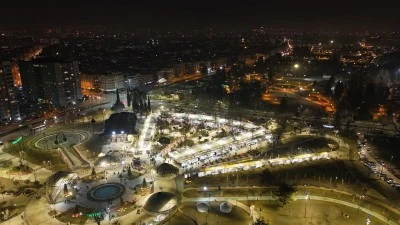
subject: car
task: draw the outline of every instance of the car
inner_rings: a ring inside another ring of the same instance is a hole
[[[191,183],[192,181],[188,179],[186,179],[185,182],[187,184]]]
[[[388,184],[392,184],[396,182],[391,179],[389,179],[386,181]]]

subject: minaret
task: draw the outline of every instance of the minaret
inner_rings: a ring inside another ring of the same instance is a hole
[[[119,92],[117,88],[116,91],[117,98],[114,104],[111,109],[116,112],[117,112],[117,113],[122,111],[125,107],[123,103],[120,100]]]
[[[116,103],[120,102],[120,99],[118,87],[116,90],[117,100],[116,98]]]

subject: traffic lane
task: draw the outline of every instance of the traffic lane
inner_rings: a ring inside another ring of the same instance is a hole
[[[377,161],[375,157],[371,156],[369,149],[370,149],[369,143],[364,141],[364,139],[360,139],[361,143],[365,143],[366,144],[362,144],[361,150],[364,154],[367,160],[374,163],[375,165],[379,165],[377,169],[377,173],[373,173],[372,169],[371,168],[367,166],[370,171],[384,184],[390,187],[392,187],[392,185],[385,181],[380,175],[380,173],[386,174],[386,176],[394,181],[395,183],[400,184],[400,179],[398,178],[391,172],[385,167],[387,166],[382,165],[381,160]]]

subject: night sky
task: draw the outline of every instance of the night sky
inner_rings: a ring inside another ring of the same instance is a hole
[[[0,16],[0,28],[38,28],[72,26],[103,25],[121,25],[131,28],[202,28],[206,27],[225,28],[246,28],[256,26],[269,26],[295,28],[332,28],[394,30],[400,30],[400,1],[368,1],[331,1],[327,4],[325,0],[315,1],[288,1],[278,0],[248,1],[242,0],[240,5],[230,1],[175,1],[165,0],[161,1],[153,0],[139,1],[135,0],[129,1],[103,0],[94,1],[90,0],[72,1],[55,0],[51,1],[46,0],[14,1],[1,1]]]

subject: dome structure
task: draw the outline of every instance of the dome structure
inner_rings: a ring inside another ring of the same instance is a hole
[[[203,213],[208,212],[209,207],[206,203],[202,202],[200,203],[199,203],[196,205],[197,211]]]
[[[159,143],[163,145],[167,145],[170,144],[171,141],[170,138],[164,137],[160,137],[158,141]]]
[[[227,202],[224,202],[220,204],[220,211],[224,213],[230,213],[232,210],[232,206],[231,204]]]
[[[123,103],[120,100],[120,98],[118,88],[116,90],[116,97],[117,97],[115,102],[111,108],[113,111],[118,113],[122,111],[125,107]]]
[[[179,171],[179,169],[173,165],[168,163],[163,163],[157,167],[156,171],[158,176],[161,177],[172,177],[177,175]]]
[[[46,191],[46,198],[51,202],[56,202],[58,195],[63,191],[65,183],[66,184],[73,184],[76,180],[78,177],[77,173],[65,171],[58,171],[52,175],[47,179],[45,183]]]
[[[178,200],[175,194],[168,192],[157,192],[150,195],[150,196],[147,200],[143,208],[146,212],[147,213],[151,215],[166,214],[174,210],[178,204]]]

